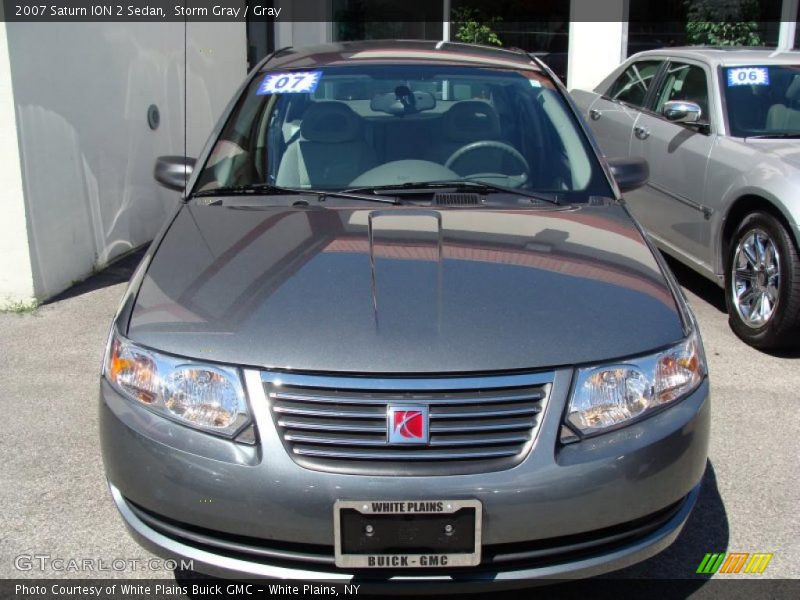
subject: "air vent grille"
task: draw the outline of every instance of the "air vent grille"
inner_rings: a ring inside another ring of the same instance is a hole
[[[479,195],[466,193],[438,193],[434,199],[434,204],[441,206],[471,206],[480,205],[481,203]]]

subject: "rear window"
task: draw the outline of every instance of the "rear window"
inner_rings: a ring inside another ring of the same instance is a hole
[[[663,61],[638,61],[631,65],[614,81],[605,95],[610,99],[638,107],[643,106],[649,89]]]
[[[800,135],[800,65],[752,65],[723,68],[721,85],[724,91],[725,106],[730,134],[735,137],[760,136],[789,136]]]

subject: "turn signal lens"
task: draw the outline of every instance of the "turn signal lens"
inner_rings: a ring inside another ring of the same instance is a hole
[[[659,359],[657,367],[655,386],[655,401],[659,404],[671,402],[684,395],[686,391],[697,387],[705,375],[706,371],[702,353],[698,346],[696,337],[692,336],[678,347],[662,355]]]
[[[158,398],[158,375],[154,359],[146,353],[114,339],[112,343],[109,365],[109,378],[130,395],[136,399],[146,404],[153,404]]]

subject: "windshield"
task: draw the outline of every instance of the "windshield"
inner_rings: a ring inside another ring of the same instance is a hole
[[[749,137],[753,136],[774,137],[800,135],[800,65],[773,65],[763,66],[730,67],[723,69],[722,78],[730,135],[737,137]]]
[[[541,72],[435,65],[361,65],[318,68],[310,71],[270,72],[258,74],[240,99],[201,171],[193,192],[209,192],[215,189],[271,185],[284,189],[333,190],[358,189],[436,181],[472,181],[530,191],[556,193],[571,201],[580,201],[592,195],[611,195],[610,187],[588,143],[558,91]]]

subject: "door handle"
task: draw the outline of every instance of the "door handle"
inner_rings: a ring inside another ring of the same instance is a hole
[[[638,139],[643,140],[647,139],[650,135],[650,131],[646,128],[641,126],[637,126],[633,129],[635,134]]]
[[[599,118],[603,115],[602,114],[599,110],[595,109],[590,109],[589,114],[590,118],[595,121],[601,119]]]

